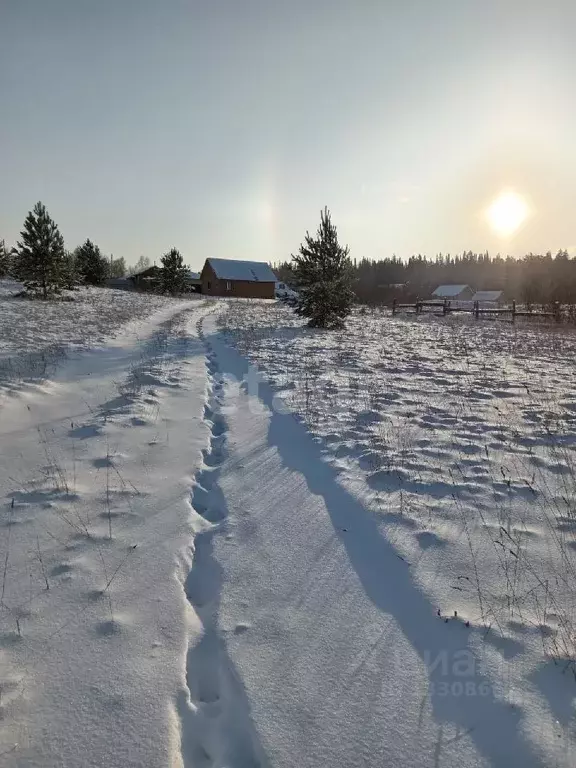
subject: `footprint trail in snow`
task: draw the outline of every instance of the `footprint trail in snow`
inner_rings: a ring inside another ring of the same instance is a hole
[[[188,648],[186,678],[191,702],[180,708],[182,720],[182,755],[185,768],[267,768],[268,763],[263,754],[249,716],[249,710],[242,684],[227,653],[225,643],[219,632],[218,619],[223,576],[221,567],[213,555],[214,538],[226,532],[228,514],[225,500],[218,486],[219,475],[226,456],[227,425],[221,411],[226,397],[224,379],[219,369],[217,358],[204,334],[201,319],[197,325],[197,332],[206,349],[208,379],[204,420],[210,431],[209,445],[203,452],[203,461],[192,485],[192,507],[208,524],[194,538],[192,566],[185,583],[186,595],[202,625],[202,636]]]

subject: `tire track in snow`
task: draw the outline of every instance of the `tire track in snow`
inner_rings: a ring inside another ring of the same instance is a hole
[[[209,447],[203,451],[203,462],[195,477],[192,487],[192,507],[209,525],[194,538],[192,565],[184,585],[187,598],[197,614],[203,629],[201,638],[187,649],[186,676],[190,702],[180,702],[182,760],[185,768],[269,768],[268,763],[251,720],[249,706],[243,685],[228,655],[225,643],[219,631],[218,620],[223,575],[221,567],[214,556],[214,539],[226,531],[228,514],[226,502],[218,484],[221,468],[226,456],[227,425],[221,411],[226,397],[223,376],[219,369],[216,355],[205,337],[202,317],[197,324],[197,333],[206,350],[208,384],[203,418],[210,430]]]

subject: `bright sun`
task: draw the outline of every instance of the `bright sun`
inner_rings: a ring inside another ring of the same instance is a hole
[[[522,197],[511,191],[507,191],[500,194],[491,204],[486,212],[487,218],[491,227],[498,235],[505,236],[509,236],[515,233],[519,229],[529,216],[529,209],[527,204]]]

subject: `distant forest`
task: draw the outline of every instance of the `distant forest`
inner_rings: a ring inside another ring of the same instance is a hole
[[[394,298],[410,301],[429,297],[436,287],[442,284],[466,284],[475,290],[503,290],[506,301],[516,300],[529,306],[536,305],[546,306],[558,301],[563,304],[576,304],[576,258],[571,258],[566,250],[554,254],[549,252],[544,255],[530,254],[520,259],[467,252],[457,256],[439,255],[432,259],[419,255],[404,261],[396,257],[379,260],[352,260],[353,286],[359,302],[369,304],[391,303]],[[275,270],[281,280],[291,284],[293,279],[290,261],[275,266]]]

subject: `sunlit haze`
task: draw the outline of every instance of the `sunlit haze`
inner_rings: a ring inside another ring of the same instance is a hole
[[[576,247],[573,210],[576,194],[575,3],[569,2],[427,0],[400,2],[353,1],[195,0],[1,0],[0,5],[0,237],[13,245],[28,211],[42,199],[71,248],[89,237],[105,251],[133,263],[142,254],[154,260],[173,245],[179,248],[190,265],[199,267],[207,256],[279,261],[296,251],[307,229],[316,229],[322,206],[329,205],[340,235],[355,258],[486,250],[514,255]]]
[[[517,232],[526,221],[529,215],[529,209],[527,204],[519,195],[512,191],[502,192],[492,203],[487,210],[488,221],[495,233],[504,237],[509,237]]]

